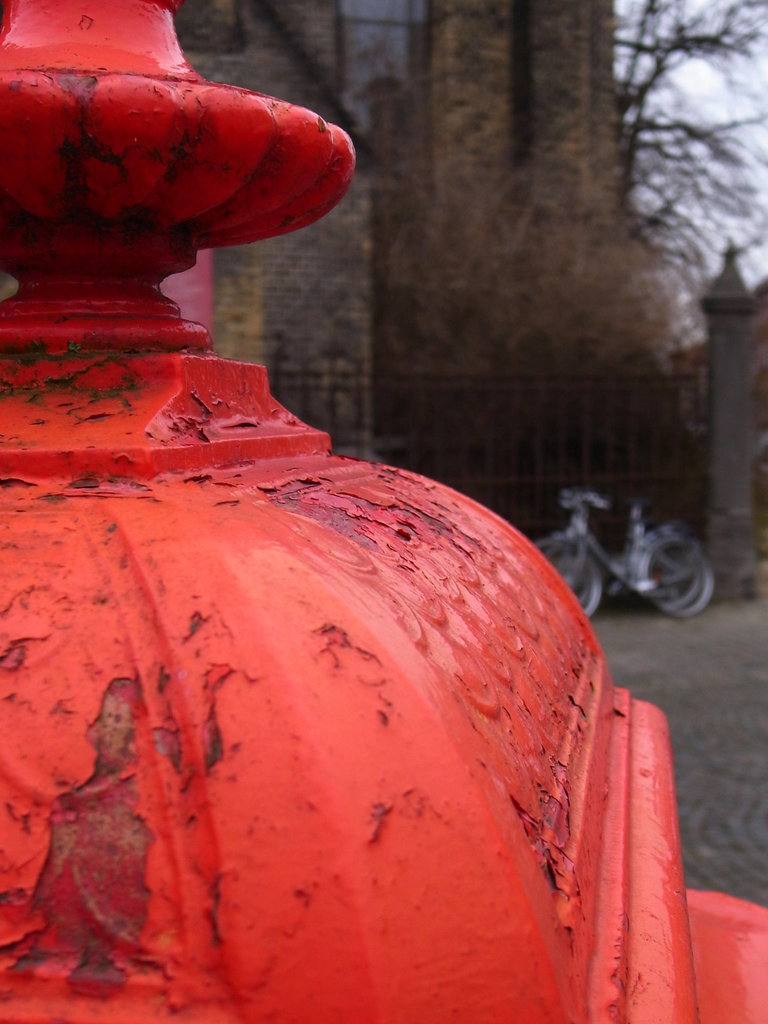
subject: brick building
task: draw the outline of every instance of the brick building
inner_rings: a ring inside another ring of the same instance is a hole
[[[364,366],[370,354],[370,233],[371,175],[363,146],[356,178],[345,202],[323,221],[297,233],[252,245],[217,251],[214,258],[215,272],[214,330],[218,350],[225,355],[272,364],[277,359],[294,359],[299,363],[345,350]],[[336,27],[332,2],[301,2],[260,3],[255,0],[189,0],[177,16],[178,33],[190,61],[205,77],[273,95],[315,110],[332,121],[349,128],[350,120],[336,85]]]
[[[375,203],[380,200],[382,168],[392,159],[391,146],[417,147],[426,155],[434,187],[463,176],[469,188],[483,187],[485,176],[525,167],[536,203],[557,213],[558,208],[586,218],[613,216],[615,163],[612,97],[612,0],[387,0],[187,0],[177,18],[180,39],[192,64],[206,77],[266,92],[309,107],[352,132],[358,151],[358,171],[349,196],[325,220],[296,234],[215,254],[215,335],[222,354],[266,362],[270,366],[344,364],[369,378],[375,342],[373,280]]]

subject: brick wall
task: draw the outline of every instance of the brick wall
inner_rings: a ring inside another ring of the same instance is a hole
[[[604,0],[586,0],[578,4],[563,0],[550,0],[546,5],[537,5],[533,25],[535,119],[534,130],[534,157],[539,198],[548,206],[561,207],[565,203],[585,214],[615,215],[615,119],[612,96],[611,60],[612,6]]]
[[[615,169],[616,158],[612,86],[612,0],[528,0],[527,5],[508,0],[433,0],[431,120],[434,155],[439,177],[465,174],[470,182],[486,173],[503,172],[515,161],[527,159],[536,202],[556,213],[566,211],[615,219]],[[526,77],[515,73],[514,62],[516,55],[529,63],[527,114],[529,138],[525,153],[515,135],[515,90],[524,87]],[[514,38],[524,24],[527,28],[528,42]]]
[[[430,80],[430,113],[433,154],[437,183],[460,176],[476,183],[482,171],[508,165],[511,155],[511,119],[510,4],[505,0],[434,0]]]
[[[317,223],[294,234],[215,252],[215,342],[218,352],[230,357],[269,363],[275,355],[304,366],[331,351],[343,350],[359,364],[368,364],[371,345],[370,199],[371,170],[362,159],[350,192],[337,209]],[[335,94],[333,4],[327,1],[291,0],[263,4],[257,0],[188,0],[177,16],[179,36],[190,63],[205,77],[269,94],[305,106],[342,125],[345,117]]]
[[[612,2],[603,0],[433,0],[424,93],[407,92],[404,107],[391,107],[392,132],[412,148],[425,142],[432,158],[432,179],[436,186],[461,176],[471,188],[484,188],[516,166],[525,165],[536,202],[553,214],[602,220],[609,231],[616,228],[614,132],[611,71]],[[372,364],[372,214],[378,169],[371,150],[382,152],[381,132],[362,146],[357,176],[349,196],[326,219],[295,234],[216,254],[215,332],[218,351],[234,357],[311,367],[334,355],[367,372]],[[310,108],[347,128],[352,122],[340,95],[334,0],[187,0],[177,19],[181,40],[191,62],[204,76],[272,94]],[[422,94],[425,98],[426,119],[404,118]],[[521,109],[527,119],[528,139],[521,139]]]

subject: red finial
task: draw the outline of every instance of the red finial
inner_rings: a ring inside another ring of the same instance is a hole
[[[78,3],[60,0],[7,0],[5,23],[0,40],[0,69],[11,70],[21,67],[30,69],[86,71],[96,69],[148,75],[196,77],[180,49],[173,24],[173,16],[184,0],[88,0]]]
[[[0,47],[0,266],[21,281],[18,296],[0,306],[0,351],[95,349],[170,349],[211,347],[203,327],[180,319],[177,307],[158,291],[163,277],[193,265],[196,249],[248,242],[293,230],[321,217],[343,196],[351,177],[355,157],[347,135],[306,110],[240,89],[206,82],[189,67],[176,40],[172,17],[183,0],[9,0]]]

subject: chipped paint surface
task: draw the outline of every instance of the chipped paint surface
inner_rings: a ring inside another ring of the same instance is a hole
[[[162,276],[189,263],[196,247],[232,244],[289,231],[322,215],[348,186],[354,154],[344,133],[306,110],[201,80],[185,61],[173,34],[172,15],[182,0],[9,0],[0,48],[0,223],[0,265],[21,276],[20,294],[0,308],[0,1016],[3,1024],[243,1024],[362,1024],[529,1021],[544,1024],[696,1022],[697,1016],[667,737],[661,715],[613,689],[593,634],[576,601],[545,560],[505,522],[447,488],[394,469],[332,457],[326,436],[299,423],[272,399],[263,368],[226,363],[203,351],[209,343],[156,289]],[[700,936],[715,928],[705,899],[696,918]]]
[[[167,470],[205,471],[209,464],[234,463],[286,453],[312,454],[329,450],[328,436],[300,423],[271,397],[264,367],[223,361],[205,355],[161,354],[140,357],[114,354],[100,358],[76,357],[25,364],[14,360],[0,360],[0,487],[9,488],[36,487],[35,477],[66,477],[70,489],[99,488],[101,494],[143,486],[141,482]]]
[[[315,963],[304,989],[289,986],[295,1020],[314,1020],[309,993],[343,1020],[359,1020],[374,999],[384,1019],[441,1019],[447,1004],[483,1020],[518,1006],[522,990],[551,993],[536,1011],[542,1021],[586,1021],[598,902],[605,763],[613,713],[610,687],[592,633],[575,605],[529,545],[493,515],[439,486],[393,469],[303,451],[284,436],[272,459],[218,464],[210,440],[193,442],[209,459],[203,472],[185,470],[189,440],[168,443],[165,475],[115,479],[98,472],[99,447],[77,481],[69,478],[70,454],[60,453],[60,475],[0,491],[25,524],[23,556],[14,539],[18,577],[1,603],[18,627],[4,634],[0,661],[17,692],[23,674],[40,686],[40,666],[92,664],[91,647],[72,608],[98,607],[102,641],[99,671],[88,670],[89,687],[56,697],[79,741],[66,748],[83,764],[64,792],[85,792],[98,775],[94,732],[114,680],[130,680],[142,710],[133,715],[135,768],[121,812],[132,823],[132,868],[145,914],[135,947],[107,956],[96,944],[92,959],[123,993],[131,993],[138,963],[169,1014],[217,1002],[237,1013],[262,1015],[287,998],[280,964]],[[48,891],[59,791],[37,805],[14,796],[14,814],[39,841],[9,912],[19,922],[22,891],[30,908],[21,930],[29,947],[51,933],[48,910],[34,894]],[[396,964],[418,963],[430,948],[430,963],[454,964],[433,987]],[[33,550],[50,550],[45,577],[59,581],[50,597],[29,579]],[[153,396],[144,445],[155,445],[154,427],[181,401],[165,391],[165,408]],[[59,628],[26,625],[32,605],[57,609]],[[390,983],[371,988],[370,957]],[[142,408],[144,384],[125,393]],[[355,868],[339,873],[342,848]],[[194,555],[176,539],[195,535]],[[86,427],[97,438],[103,420]],[[417,899],[420,927],[410,920]]]
[[[146,356],[167,378],[130,361],[77,358],[65,386],[40,393],[37,374],[20,367],[10,407],[82,404],[79,382],[88,381],[87,403],[129,402],[139,413],[122,475],[107,472],[106,418],[83,419],[83,436],[35,461],[35,423],[27,419],[24,445],[1,450],[0,727],[10,739],[0,754],[0,805],[7,813],[0,859],[1,992],[85,1021],[88,1005],[107,999],[131,1022],[150,991],[158,1020],[327,1019],[358,1022],[375,1004],[380,1020],[444,1020],[446,1009],[478,1022],[535,1010],[537,1021],[585,1022],[628,1012],[627,994],[648,963],[677,965],[656,990],[675,993],[677,1020],[693,1020],[693,982],[680,974],[688,947],[673,900],[654,920],[667,920],[664,942],[637,936],[626,880],[638,825],[658,838],[672,874],[680,868],[672,802],[653,812],[633,779],[630,751],[658,728],[614,694],[591,629],[564,586],[526,541],[495,516],[441,486],[397,470],[308,451],[318,438],[271,403],[264,378],[249,400],[231,367],[210,357]],[[269,441],[271,458],[230,458],[241,450],[216,445],[216,417],[244,419],[245,444]],[[162,428],[196,408],[207,437]],[[655,746],[656,775],[670,770],[663,744]],[[635,999],[632,1022],[654,1021],[655,997],[644,1017]],[[164,472],[149,472],[159,450]]]
[[[149,893],[145,883],[147,848],[153,835],[136,810],[137,796],[134,739],[136,706],[140,700],[140,688],[133,679],[113,679],[107,687],[99,715],[86,734],[97,753],[93,773],[85,783],[55,798],[49,814],[50,838],[45,865],[31,895],[31,912],[45,919],[40,930],[33,931],[19,943],[4,947],[4,956],[15,959],[14,970],[20,973],[47,968],[64,972],[73,992],[89,995],[106,995],[125,984],[126,971],[136,950],[144,923]]]
[[[561,928],[548,873],[532,854],[521,815],[545,823],[562,791],[556,757],[566,757],[571,724],[585,722],[570,700],[551,689],[551,674],[569,665],[602,692],[592,639],[570,639],[571,613],[555,616],[545,632],[532,619],[541,597],[526,579],[527,545],[499,522],[483,521],[469,503],[404,474],[323,456],[304,458],[300,477],[281,459],[146,483],[147,490],[74,488],[65,480],[2,492],[25,521],[24,539],[13,549],[14,573],[5,577],[0,617],[5,677],[18,692],[57,693],[33,707],[0,700],[4,728],[39,732],[46,717],[64,718],[71,735],[54,774],[67,782],[43,798],[24,785],[12,795],[20,837],[36,836],[37,860],[16,878],[14,904],[0,902],[23,932],[2,947],[12,980],[42,969],[32,954],[53,947],[68,997],[95,998],[110,987],[129,991],[141,963],[172,1009],[234,984],[243,1005],[260,1014],[281,991],[277,963],[261,944],[277,927],[283,956],[314,958],[346,918],[349,937],[373,927],[375,956],[391,959],[382,922],[399,931],[415,884],[432,925],[426,931],[437,958],[457,956],[466,965],[447,999],[461,1001],[470,951],[497,943],[508,959],[518,942],[505,905],[525,877],[541,893],[527,911],[540,928]],[[85,893],[74,899],[62,852],[85,843],[88,828],[102,837],[89,845],[105,866],[91,877],[98,892],[115,894],[116,920],[102,919],[100,905],[88,901],[85,867],[75,869]],[[357,938],[334,953],[357,979],[339,1009],[339,1019],[356,1019],[372,998]],[[398,985],[378,997],[394,1011],[400,999],[428,1017],[443,1005],[445,981],[425,994],[414,975],[410,995]],[[548,939],[539,953],[540,983],[562,988],[543,1020],[568,1019],[558,1007],[576,999],[566,974],[555,983]],[[448,930],[439,909],[461,863],[471,914]],[[494,956],[500,974],[483,967],[482,1002],[509,1004],[515,984]],[[337,871],[337,836],[347,834],[360,859],[353,901]],[[557,831],[542,823],[542,842],[570,844],[564,818]],[[195,529],[199,544],[193,559],[171,542]],[[98,609],[98,659],[93,648],[93,622],[73,612],[84,607]],[[431,764],[415,769],[404,752],[429,748]],[[414,860],[402,877],[391,870],[412,843]],[[74,923],[55,927],[58,901],[70,905]],[[324,963],[321,990],[334,991],[340,977]],[[558,956],[573,961],[572,943],[564,929]],[[493,840],[478,849],[475,834],[492,823]],[[596,714],[595,699],[573,687],[580,704]],[[32,567],[34,550],[49,550],[46,566]],[[169,952],[178,972],[160,980]],[[106,803],[101,817],[90,804],[97,791]],[[187,985],[205,965],[208,985]],[[70,949],[78,935],[85,954],[73,960]],[[577,900],[564,881],[556,899]],[[33,585],[42,571],[57,587]],[[256,946],[239,947],[255,926]],[[116,847],[111,836],[116,821],[124,837]],[[46,750],[33,774],[46,775]],[[4,785],[14,787],[15,769],[5,771]],[[255,918],[251,894],[264,894]],[[549,724],[533,720],[547,706]],[[8,517],[0,544],[10,542]]]

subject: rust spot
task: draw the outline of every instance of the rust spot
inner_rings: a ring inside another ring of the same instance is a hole
[[[15,671],[22,667],[25,660],[27,651],[26,650],[25,641],[21,640],[13,641],[0,655],[0,669],[7,671]]]
[[[555,875],[552,864],[552,854],[550,848],[541,838],[541,825],[510,793],[510,799],[523,825],[526,834],[538,858],[541,867],[549,885],[553,890],[557,888]]]
[[[56,703],[51,710],[51,714],[73,715],[75,712],[66,706],[65,701],[60,699]]]
[[[78,423],[93,422],[99,422],[110,418],[115,414],[111,413],[94,413],[84,417],[79,416],[76,410],[70,410],[74,413]]]
[[[164,666],[161,665],[159,670],[157,687],[158,693],[163,694],[168,684],[171,680],[170,674],[166,671]]]
[[[383,828],[384,821],[394,808],[391,804],[381,803],[376,803],[372,809],[371,816],[374,826],[372,833],[368,840],[370,844],[376,843],[379,839]]]
[[[180,739],[177,731],[167,728],[155,728],[153,731],[153,737],[155,748],[162,756],[168,757],[177,773],[181,773],[181,761],[182,755]]]
[[[117,677],[106,690],[98,717],[88,731],[88,739],[97,751],[94,773],[86,783],[60,796],[53,805],[50,818],[51,832],[48,856],[32,899],[32,909],[45,920],[45,927],[20,943],[16,970],[30,970],[51,959],[71,968],[68,981],[74,991],[104,997],[125,983],[124,971],[114,963],[115,953],[122,958],[136,951],[145,918],[149,893],[145,883],[147,849],[154,836],[136,813],[135,722],[143,701],[139,681]]]
[[[544,831],[544,835],[561,850],[567,842],[569,835],[567,802],[563,803],[554,796],[550,796],[543,802],[541,823]]]
[[[327,624],[314,631],[316,635],[326,638],[326,643],[320,653],[330,655],[334,668],[341,668],[341,662],[338,651],[351,651],[360,656],[363,660],[380,664],[378,657],[373,653],[352,644],[346,631],[332,624]]]
[[[549,886],[552,891],[556,891],[558,888],[556,877],[552,865],[551,858],[546,850],[541,851],[543,858],[542,868],[546,879]]]
[[[435,818],[439,820],[443,820],[443,816],[431,805],[427,797],[414,788],[410,788],[403,792],[402,814],[407,817],[421,819],[428,811]]]
[[[203,616],[199,611],[195,611],[191,617],[189,623],[187,635],[183,638],[183,642],[186,642],[191,639],[208,620],[208,618]]]
[[[24,889],[17,888],[0,892],[0,905],[16,907],[26,905],[29,900],[29,895]]]
[[[99,479],[93,477],[83,478],[69,482],[68,487],[74,489],[97,489],[100,485]]]
[[[203,743],[206,771],[209,772],[223,758],[223,741],[216,715],[215,704],[212,703],[208,718],[203,727]]]
[[[31,817],[29,813],[18,814],[13,804],[6,800],[5,807],[9,816],[15,823],[20,825],[24,833],[28,835],[31,833],[31,827],[30,823]]]
[[[582,720],[587,721],[587,715],[583,707],[575,700],[573,696],[569,694],[568,696],[568,700],[571,705],[579,711]]]
[[[125,972],[108,959],[92,960],[86,955],[84,961],[69,975],[68,980],[70,987],[75,994],[91,997],[97,997],[105,998],[111,995],[115,990],[125,984]]]

